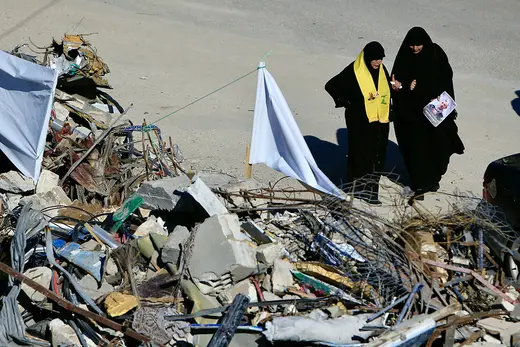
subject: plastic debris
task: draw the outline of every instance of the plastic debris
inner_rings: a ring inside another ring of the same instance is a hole
[[[51,105],[50,120],[43,126],[44,152],[40,157],[42,169],[26,177],[10,168],[0,174],[0,269],[1,275],[0,344],[108,346],[241,346],[298,345],[341,346],[468,346],[485,343],[520,344],[520,284],[518,275],[520,235],[502,220],[494,207],[471,196],[450,194],[450,207],[440,212],[418,205],[408,208],[409,190],[390,185],[380,197],[388,216],[361,206],[342,194],[324,195],[308,186],[293,188],[233,177],[227,173],[198,171],[194,164],[189,171],[182,166],[190,161],[182,155],[179,145],[164,137],[158,124],[133,124],[120,104],[99,87],[108,87],[108,67],[83,35],[66,35],[61,41],[53,41],[45,54],[24,54],[18,46],[10,55],[56,71],[58,81]]]

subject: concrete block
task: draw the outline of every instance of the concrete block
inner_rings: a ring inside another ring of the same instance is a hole
[[[182,195],[191,184],[190,179],[184,175],[166,178],[160,180],[144,182],[139,188],[136,194],[140,196],[145,200],[141,206],[143,208],[154,210],[165,210],[170,211],[174,209],[178,201],[181,199]]]
[[[258,261],[263,263],[267,265],[273,265],[275,260],[282,257],[283,253],[283,248],[281,244],[277,243],[270,243],[268,244],[264,244],[257,247],[256,252],[256,256]]]
[[[65,346],[81,346],[80,342],[76,334],[72,328],[59,319],[55,319],[50,322],[49,327],[51,332],[52,340],[52,347]]]
[[[182,247],[190,235],[190,231],[186,227],[182,226],[176,226],[173,231],[169,234],[166,242],[163,247],[161,251],[161,261],[166,264],[169,263],[173,264],[176,268],[179,264],[179,259],[182,252]]]
[[[156,219],[153,215],[148,220],[141,224],[134,233],[134,236],[139,237],[143,237],[149,235],[150,233],[154,233],[162,235],[167,236],[168,234],[164,227],[164,220],[163,222],[161,218]]]
[[[72,202],[66,194],[61,187],[55,187],[51,190],[43,193],[36,194],[31,196],[25,197],[20,200],[20,204],[24,205],[32,201],[32,208],[36,210],[41,210],[47,207],[59,205],[63,205],[68,206],[72,204]],[[55,217],[58,215],[59,209],[51,209],[45,213],[51,217]]]
[[[276,259],[274,262],[274,266],[272,274],[272,278],[273,292],[276,293],[281,293],[285,292],[286,288],[294,286],[293,276],[291,272],[292,266],[288,261],[280,259]]]
[[[232,303],[234,299],[238,294],[242,294],[248,296],[251,302],[257,302],[258,298],[255,286],[248,280],[245,280],[238,283],[232,287],[226,290],[219,294],[218,298],[222,305],[228,305]]]
[[[257,267],[256,252],[252,245],[246,242],[246,236],[241,233],[237,214],[225,214],[211,217],[205,220],[197,229],[189,268],[191,276],[201,282],[219,280],[225,273],[230,273],[232,279],[235,283],[246,278],[252,274]]]
[[[208,214],[209,216],[213,216],[221,214],[227,214],[228,211],[222,202],[218,198],[203,181],[199,178],[194,182],[190,185],[186,192],[192,196],[202,207]]]
[[[24,275],[33,280],[45,288],[49,289],[52,277],[52,269],[45,267],[37,267],[27,270]],[[36,291],[24,283],[23,282],[21,288],[25,293],[32,301],[37,303],[45,301],[46,297],[42,294]]]
[[[36,193],[45,193],[52,190],[53,188],[58,186],[59,180],[59,176],[56,174],[50,171],[46,170],[42,170],[36,188]]]
[[[483,319],[477,322],[477,326],[485,330],[490,334],[495,335],[499,335],[502,343],[509,345],[512,335],[520,331],[520,322],[511,322],[496,318],[491,317]]]
[[[16,171],[8,171],[10,172],[0,174],[0,190],[11,193],[19,194],[29,192],[35,190],[35,185],[33,180]]]
[[[82,346],[73,328],[66,324],[60,319],[55,319],[50,322],[49,327],[51,334],[52,347],[61,347]],[[95,347],[96,345],[89,339],[85,338],[86,342],[89,347]]]
[[[98,287],[98,283],[94,277],[88,274],[78,281],[79,285],[85,290],[86,294],[90,296],[94,300],[96,300],[104,295],[114,291],[114,287],[103,280],[101,287]]]

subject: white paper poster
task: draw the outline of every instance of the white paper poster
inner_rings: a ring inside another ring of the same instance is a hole
[[[447,92],[443,92],[438,99],[435,99],[429,103],[424,107],[423,112],[427,119],[436,127],[446,119],[456,107],[456,103]]]
[[[272,76],[267,70],[264,63],[260,63],[258,73],[258,79],[250,156],[249,164],[263,163],[271,168],[298,180],[319,191],[344,199],[344,195],[328,178],[318,167],[283,95]]]

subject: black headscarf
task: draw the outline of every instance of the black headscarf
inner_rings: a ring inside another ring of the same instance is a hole
[[[395,75],[396,80],[400,81],[403,86],[403,92],[398,92],[398,99],[406,98],[402,104],[407,104],[421,110],[430,100],[439,96],[443,91],[447,91],[454,98],[453,83],[452,81],[453,73],[447,57],[441,47],[434,43],[430,37],[424,29],[420,27],[415,27],[409,30],[402,44],[396,57],[391,75]],[[418,46],[420,45],[424,46],[418,54],[414,54],[410,46]],[[409,90],[412,80],[416,80],[417,84],[413,92]]]
[[[409,48],[409,46],[429,45],[433,43],[430,37],[425,30],[421,27],[413,27],[415,28],[410,29],[405,38],[402,45],[406,44]],[[403,46],[402,47],[401,45],[401,50],[403,47]]]
[[[378,84],[379,74],[379,68],[374,70],[371,66],[370,61],[383,59],[385,56],[385,52],[383,46],[379,42],[373,41],[365,46],[363,50],[364,56],[364,60],[367,67],[370,72],[377,89]]]
[[[350,109],[351,116],[358,114],[360,119],[366,122],[365,107],[365,101],[354,72],[354,62],[352,62],[342,71],[327,82],[325,88],[335,102],[336,107],[344,107]],[[384,49],[380,43],[376,42],[370,42],[363,49],[365,63],[373,78],[376,88],[378,87],[379,75],[379,70],[382,66],[383,70],[388,81],[390,80],[386,69],[382,64],[378,70],[371,69],[370,61],[382,59],[385,55]]]

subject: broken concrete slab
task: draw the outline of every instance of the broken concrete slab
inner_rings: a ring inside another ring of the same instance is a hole
[[[509,322],[502,319],[492,317],[483,319],[477,322],[477,326],[485,330],[492,335],[499,335],[502,343],[509,344],[511,339],[511,336],[520,331],[520,322]]]
[[[47,267],[36,267],[28,270],[23,274],[31,279],[35,281],[39,284],[48,289],[50,285],[52,277],[52,270]],[[42,294],[36,291],[23,282],[21,288],[25,293],[32,301],[37,303],[45,301],[46,297]]]
[[[177,268],[179,264],[179,259],[182,252],[182,248],[184,244],[190,235],[190,231],[186,227],[182,226],[177,226],[168,236],[168,238],[162,249],[161,254],[161,261],[166,264],[172,264]]]
[[[256,256],[258,261],[270,266],[273,265],[275,260],[281,258],[283,254],[283,246],[278,243],[270,243],[268,244],[264,244],[257,247],[256,252]]]
[[[35,185],[33,180],[16,171],[10,171],[6,173],[0,174],[0,190],[3,191],[16,194],[25,193],[35,190]]]
[[[270,274],[266,274],[262,281],[261,286],[264,289],[269,292],[272,292],[272,281],[271,276]]]
[[[148,220],[141,224],[134,233],[134,236],[139,237],[143,237],[149,235],[150,233],[154,233],[162,235],[167,236],[168,234],[164,227],[164,222],[161,218],[157,218],[151,215]]]
[[[20,201],[23,197],[21,194],[6,193],[5,195],[5,199],[3,199],[5,203],[4,208],[10,211],[11,211],[17,207],[19,205]]]
[[[292,265],[288,261],[281,259],[275,259],[272,276],[272,281],[273,289],[274,293],[284,293],[287,288],[294,286],[294,282],[291,270],[292,270]]]
[[[20,200],[20,204],[24,205],[32,201],[32,208],[36,210],[42,210],[50,206],[54,206],[59,205],[68,206],[72,204],[72,202],[66,194],[61,187],[55,187],[51,190],[43,193],[36,194],[31,196],[25,197]],[[59,209],[51,209],[45,213],[51,217],[57,217]]]
[[[51,334],[52,346],[57,347],[82,346],[73,328],[66,324],[60,319],[55,319],[50,322],[49,327]],[[89,347],[95,347],[96,345],[89,338],[84,337]]]
[[[228,174],[219,172],[214,172],[202,171],[197,174],[198,178],[202,179],[210,189],[218,189],[222,188],[225,189],[230,186],[241,183],[241,180]]]
[[[520,304],[516,304],[513,310],[511,311],[510,316],[513,320],[519,321],[520,319]]]
[[[101,287],[98,287],[98,283],[94,277],[87,273],[82,279],[78,281],[79,285],[83,288],[87,295],[94,300],[96,300],[108,293],[114,291],[114,287],[105,281],[102,282]]]
[[[219,280],[225,273],[230,273],[232,280],[236,283],[252,274],[257,267],[255,248],[246,242],[248,240],[241,233],[237,214],[225,214],[214,216],[207,219],[198,227],[194,241],[191,260],[189,266],[191,276],[196,280],[201,282]]]
[[[248,280],[245,280],[238,283],[232,287],[227,289],[219,294],[218,298],[222,305],[228,305],[232,303],[234,299],[238,294],[242,294],[249,297],[251,302],[258,302],[258,297],[255,286]]]
[[[184,175],[166,178],[160,180],[144,182],[137,191],[137,195],[141,196],[144,201],[140,207],[153,210],[165,210],[169,211],[173,210],[184,193],[191,183],[190,179]]]
[[[36,187],[36,193],[45,193],[52,190],[54,188],[58,186],[59,180],[59,176],[56,174],[48,170],[43,169],[41,173]]]
[[[186,192],[193,197],[194,200],[197,201],[208,214],[210,216],[214,216],[220,214],[224,214],[229,213],[227,209],[224,205],[205,183],[199,178],[189,186]]]

